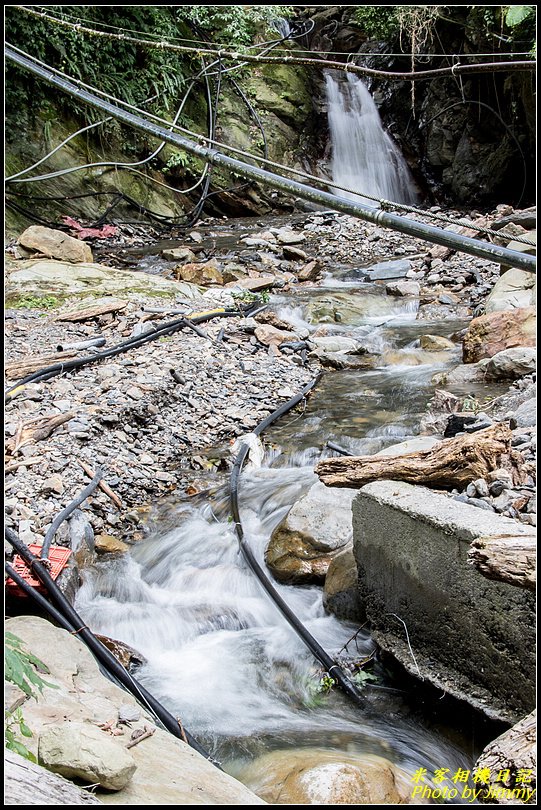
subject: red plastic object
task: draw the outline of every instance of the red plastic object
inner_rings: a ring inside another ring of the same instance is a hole
[[[52,546],[49,551],[48,559],[50,563],[49,573],[53,580],[56,580],[65,566],[72,552],[69,548],[58,547]],[[19,575],[22,578],[31,586],[36,588],[41,592],[45,592],[41,583],[27,565],[20,555],[15,555],[12,566]],[[25,597],[28,595],[9,577],[6,581],[6,586],[12,595],[20,597]],[[36,557],[40,556],[42,547],[36,544],[32,544],[27,547]]]

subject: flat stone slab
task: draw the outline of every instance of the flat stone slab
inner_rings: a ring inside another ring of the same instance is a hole
[[[363,272],[366,272],[371,280],[382,280],[404,278],[411,267],[411,262],[406,259],[401,259],[390,261],[377,263],[367,268],[363,268]]]
[[[364,486],[352,502],[354,549],[358,567],[360,597],[372,626],[374,640],[412,673],[480,709],[493,718],[513,723],[532,710],[535,704],[535,595],[526,590],[503,583],[488,581],[467,560],[470,544],[475,538],[493,535],[536,535],[535,529],[507,518],[461,503],[427,488],[394,481],[381,481]],[[408,640],[402,621],[407,626]]]
[[[179,296],[190,299],[195,299],[201,296],[200,288],[194,284],[171,281],[155,275],[118,269],[94,263],[81,263],[75,264],[54,260],[21,260],[7,263],[9,271],[6,286],[7,296],[14,296],[18,294],[49,295],[89,295],[128,295],[132,293],[141,293],[167,297]]]

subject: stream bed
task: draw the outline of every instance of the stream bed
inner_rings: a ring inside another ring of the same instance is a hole
[[[385,803],[410,802],[418,769],[426,769],[426,785],[438,769],[470,769],[491,735],[466,710],[454,720],[435,718],[431,710],[424,711],[422,690],[401,679],[381,662],[367,629],[340,620],[324,612],[321,587],[274,585],[296,614],[330,655],[346,662],[372,660],[371,675],[362,689],[369,707],[366,713],[351,705],[339,692],[323,688],[325,674],[259,585],[240,554],[229,512],[227,482],[204,496],[170,498],[144,538],[128,554],[86,570],[76,606],[92,630],[125,641],[147,659],[136,676],[230,772],[271,803],[304,803],[275,789],[295,758],[305,753],[333,766],[337,761],[393,770],[399,801],[381,800]],[[320,459],[332,454],[325,444],[332,440],[356,455],[369,454],[418,435],[420,419],[434,390],[433,375],[460,363],[459,348],[430,353],[419,348],[419,335],[428,333],[449,337],[467,325],[460,318],[426,322],[416,320],[418,300],[385,296],[384,287],[345,280],[338,275],[319,286],[271,296],[270,306],[278,316],[314,334],[324,326],[328,333],[357,340],[378,358],[373,369],[326,371],[305,405],[278,421],[264,435],[265,457],[261,467],[244,471],[240,487],[240,509],[246,537],[261,565],[270,535],[296,501],[317,481],[312,467]],[[466,393],[482,398],[498,392],[492,387],[469,385]],[[442,800],[451,803],[467,803],[460,795]],[[149,273],[149,258],[145,256],[142,270]],[[421,803],[440,803],[442,799],[428,799]]]

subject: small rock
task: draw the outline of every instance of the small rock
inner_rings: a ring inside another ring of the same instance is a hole
[[[111,535],[107,534],[98,534],[95,539],[95,550],[99,553],[124,553],[129,550],[129,546]]]
[[[61,476],[57,474],[54,474],[43,481],[41,488],[44,493],[51,492],[61,495],[64,491],[64,484]]]
[[[386,294],[393,296],[402,297],[410,296],[417,297],[420,295],[420,284],[416,281],[393,281],[386,284]]]

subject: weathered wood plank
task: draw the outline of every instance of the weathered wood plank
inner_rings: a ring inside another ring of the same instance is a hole
[[[94,302],[91,306],[84,307],[77,310],[61,314],[55,320],[65,322],[78,322],[92,319],[101,315],[116,312],[125,308],[129,302],[123,299],[109,298],[105,298]]]

